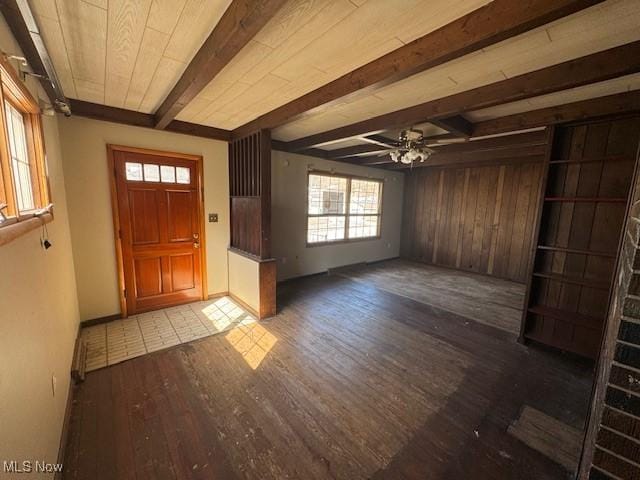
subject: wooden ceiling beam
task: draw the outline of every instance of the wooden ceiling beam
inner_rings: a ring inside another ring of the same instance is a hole
[[[454,116],[436,119],[432,119],[431,123],[448,132],[463,138],[469,138],[473,133],[473,124],[460,115],[454,115]]]
[[[640,89],[635,91],[627,92],[540,109],[497,118],[476,123],[474,134],[480,136],[490,135],[545,126],[578,121],[608,116],[632,114],[640,113]]]
[[[356,156],[364,154],[381,153],[395,147],[388,145],[384,146],[379,144],[365,144],[363,145],[358,145],[332,150],[326,151],[329,159],[338,159]]]
[[[459,162],[472,163],[476,161],[513,157],[519,154],[523,156],[536,155],[543,155],[547,142],[546,130],[542,129],[537,131],[469,141],[432,147],[435,152],[423,165],[431,166],[433,160],[445,162]],[[365,158],[354,160],[360,165],[368,166],[385,164],[398,166],[395,168],[404,168],[402,164],[394,164],[389,156],[384,158]]]
[[[302,149],[344,138],[366,135],[370,132],[396,128],[459,114],[463,112],[481,109],[556,92],[608,80],[622,76],[640,72],[640,41],[628,44],[572,60],[491,84],[411,107],[392,112],[359,122],[302,138],[290,142],[292,150]]]
[[[110,122],[148,128],[155,128],[155,115],[129,110],[92,103],[74,99],[69,99],[71,111],[75,115]],[[195,124],[173,120],[167,126],[165,130],[172,132],[218,140],[227,141],[231,140],[231,131]]]
[[[320,149],[311,148],[306,150],[296,152],[292,152],[288,147],[288,143],[272,139],[272,148],[273,150],[310,156],[323,159],[328,159],[328,151]]]
[[[414,162],[413,168],[418,168],[448,165],[467,164],[472,165],[478,163],[493,161],[497,162],[503,159],[538,157],[543,158],[547,146],[543,144],[529,147],[525,150],[518,146],[496,150],[474,151],[456,153],[456,152],[439,151],[435,153],[424,162]],[[386,166],[391,169],[400,170],[411,168],[410,165],[385,161]],[[381,166],[384,162],[361,163],[360,165],[369,166]]]
[[[486,5],[375,60],[317,89],[267,113],[233,131],[234,137],[241,137],[251,132],[266,128],[270,129],[324,110],[355,95],[371,93],[385,86],[504,40],[597,4],[603,0],[494,0]]]
[[[381,135],[375,134],[372,135],[360,137],[361,140],[367,143],[371,143],[371,144],[389,147],[393,147],[394,141]]]
[[[52,106],[57,110],[67,114],[68,101],[62,89],[52,62],[40,33],[37,23],[28,2],[24,0],[1,0],[0,9],[32,72],[36,74]],[[11,55],[19,52],[6,52]]]
[[[209,83],[273,17],[287,0],[233,0],[214,29],[189,64],[181,77],[156,112],[156,128],[164,129]]]

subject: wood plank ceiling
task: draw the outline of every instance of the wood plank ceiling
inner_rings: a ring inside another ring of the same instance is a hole
[[[248,40],[195,96],[191,95],[185,108],[174,108],[185,132],[198,130],[198,125],[231,131],[319,89],[353,71],[484,8],[498,4],[489,0],[287,0],[272,3],[267,23],[256,32],[244,32]],[[29,0],[67,98],[155,115],[191,62],[195,62],[224,14],[235,7],[239,14],[228,19],[242,29],[241,13],[251,9],[238,0]],[[440,64],[375,89],[365,89],[324,104],[273,129],[273,136],[283,148],[295,141],[420,104],[464,92],[640,40],[640,0],[586,0],[567,4],[567,12],[545,17],[495,40],[502,40]],[[441,137],[471,134],[475,123],[482,122],[485,132],[492,119],[640,89],[640,69],[631,69],[631,73],[586,85],[575,82],[576,87],[543,95],[472,111],[460,110],[454,120],[456,128],[434,117],[432,123],[418,122],[430,136]],[[364,155],[375,156],[379,141],[352,137],[316,147],[315,153],[330,158],[362,148]],[[514,8],[534,12],[545,2],[540,0],[528,0]],[[390,139],[398,134],[398,124],[378,130]],[[469,35],[474,26],[463,25],[451,35]],[[153,126],[153,116],[139,117],[139,124]],[[75,101],[86,112],[100,110]],[[161,128],[172,119],[163,119]],[[506,10],[514,4],[504,3]]]
[[[105,105],[148,113],[154,112],[167,95],[204,41],[223,15],[231,0],[42,0],[29,0],[67,97]]]

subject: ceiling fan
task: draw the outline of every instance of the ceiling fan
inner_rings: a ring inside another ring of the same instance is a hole
[[[435,151],[427,146],[422,130],[412,128],[401,131],[397,142],[389,142],[390,150],[380,155],[381,156],[389,154],[393,162],[411,165],[416,161],[423,162],[429,158]]]

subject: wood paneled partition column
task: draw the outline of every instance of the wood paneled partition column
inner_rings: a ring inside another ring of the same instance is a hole
[[[229,147],[229,164],[231,223],[231,247],[264,259],[269,258],[271,254],[270,233],[271,189],[271,138],[269,130],[263,130],[230,142]]]
[[[229,294],[242,303],[259,318],[263,318],[275,315],[276,308],[275,295],[276,274],[275,261],[271,257],[271,136],[269,130],[260,131],[232,141],[229,146],[230,212],[231,212],[229,262]]]

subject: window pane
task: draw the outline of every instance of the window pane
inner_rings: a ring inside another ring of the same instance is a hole
[[[176,173],[177,183],[184,184],[189,184],[190,182],[190,169],[185,167],[176,167]]]
[[[161,181],[164,183],[175,183],[175,167],[171,166],[162,165],[160,168],[161,174]]]
[[[345,200],[347,185],[347,179],[338,177],[321,175],[309,175],[308,196],[308,214],[342,214],[346,213],[346,204]]]
[[[314,243],[335,241],[344,239],[345,227],[345,216],[328,216],[324,217],[308,217],[308,235],[307,239],[308,243]]]
[[[32,210],[36,207],[33,192],[31,174],[31,168],[29,161],[24,122],[24,116],[8,102],[5,102],[5,110],[7,121],[7,134],[9,143],[11,158],[11,167],[13,172],[17,201],[18,211]]]
[[[380,205],[380,191],[381,183],[376,181],[372,181],[353,179],[351,186],[350,211],[351,214],[378,214]]]
[[[144,177],[145,181],[150,182],[159,182],[160,180],[159,166],[154,164],[144,164]]]
[[[142,181],[143,179],[142,164],[140,163],[125,162],[126,180],[137,181]]]
[[[349,216],[349,225],[348,238],[361,238],[374,237],[378,235],[379,216]]]

